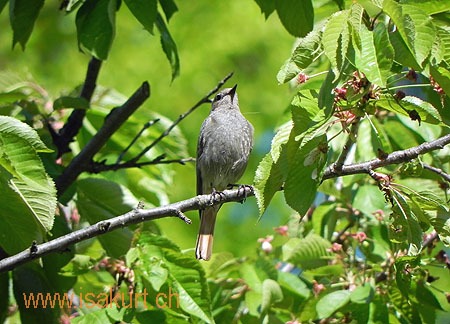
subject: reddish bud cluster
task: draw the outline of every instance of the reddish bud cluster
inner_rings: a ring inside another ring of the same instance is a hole
[[[436,82],[432,76],[430,76],[430,82],[433,87],[433,90],[440,94],[440,95],[444,95],[444,91],[440,85]]]
[[[309,80],[309,76],[305,75],[307,74],[300,73],[297,77],[296,80],[298,84],[302,84],[307,82]]]
[[[288,232],[288,226],[286,225],[282,225],[284,226],[280,226],[276,228],[273,228],[274,231],[283,236],[288,236],[287,230]]]
[[[414,82],[418,81],[417,80],[417,75],[414,69],[410,69],[405,75],[405,79],[406,78],[411,81]]]

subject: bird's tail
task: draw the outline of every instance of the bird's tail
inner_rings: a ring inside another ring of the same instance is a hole
[[[218,209],[217,207],[209,207],[202,211],[201,210],[200,223],[200,227],[196,245],[196,258],[206,260],[206,261],[210,259],[212,253],[213,239],[214,228]]]

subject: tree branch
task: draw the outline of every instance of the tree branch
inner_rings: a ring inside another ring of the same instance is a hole
[[[445,180],[448,182],[450,182],[450,175],[446,173],[442,170],[438,168],[436,168],[425,163],[423,163],[423,167],[426,169],[438,174],[439,175]]]
[[[126,163],[135,163],[141,158],[152,148],[171,132],[172,129],[177,125],[186,117],[202,104],[210,102],[209,97],[216,92],[224,85],[226,81],[232,77],[233,72],[231,72],[223,79],[216,85],[216,87],[211,90],[191,108],[186,112],[178,117],[162,134],[149,145],[140,153],[135,157]]]
[[[140,168],[144,166],[162,164],[167,164],[178,163],[183,165],[188,162],[196,162],[195,158],[189,157],[191,158],[178,159],[168,160],[164,160],[165,155],[161,155],[163,156],[158,157],[153,160],[144,162],[137,163],[127,162],[119,164],[105,164],[101,162],[93,162],[87,167],[85,171],[91,173],[98,173],[106,171],[115,171],[120,169],[131,168]]]
[[[58,157],[62,156],[65,153],[70,152],[69,145],[73,140],[74,137],[78,132],[82,125],[86,110],[82,109],[73,110],[66,123],[57,135],[54,131],[49,131],[53,134],[53,139],[54,143],[58,149]],[[93,57],[89,63],[85,80],[80,96],[90,102],[96,86],[96,80],[97,80],[102,61]]]
[[[364,162],[347,165],[342,166],[342,170],[337,170],[331,165],[325,169],[322,180],[348,175],[362,173],[367,173],[371,170],[384,166],[406,162],[418,157],[418,156],[434,150],[441,149],[446,145],[450,143],[450,134],[449,134],[432,141],[423,143],[419,146],[400,151],[396,151],[390,154],[384,159],[379,159],[379,158]]]
[[[55,181],[58,193],[58,197],[75,181],[80,174],[88,168],[94,156],[117,130],[141,105],[150,95],[150,85],[145,81],[138,90],[121,106],[113,109],[106,117],[103,125],[96,134],[70,163],[60,176]]]
[[[120,153],[118,158],[116,162],[116,164],[119,164],[123,157],[126,153],[132,146],[137,140],[143,134],[146,129],[155,124],[161,120],[158,118],[147,122],[133,139],[127,147]]]
[[[348,136],[348,138],[338,159],[331,167],[335,169],[337,171],[341,171],[345,161],[352,146],[355,141],[356,135],[359,125],[359,123],[360,119],[358,118],[356,119],[355,119],[351,126],[350,132]]]
[[[58,252],[64,252],[70,246],[74,244],[133,224],[137,224],[146,221],[158,219],[166,217],[178,217],[189,225],[190,221],[182,212],[193,210],[203,209],[210,206],[235,201],[242,201],[244,197],[254,196],[253,187],[249,186],[245,186],[238,189],[223,191],[221,195],[214,194],[206,195],[201,195],[165,206],[158,207],[144,210],[137,208],[125,214],[116,217],[101,221],[88,227],[81,229],[39,245],[34,244],[29,248],[15,255],[0,260],[0,273],[11,270],[23,264],[51,253]]]

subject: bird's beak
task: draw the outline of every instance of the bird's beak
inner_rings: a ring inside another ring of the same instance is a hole
[[[237,84],[228,92],[228,96],[229,94],[231,98],[233,101],[234,96],[236,92]]]

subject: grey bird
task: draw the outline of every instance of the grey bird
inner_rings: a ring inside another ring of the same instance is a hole
[[[236,183],[241,177],[245,171],[253,144],[253,138],[254,128],[240,112],[238,98],[236,92],[237,84],[232,88],[228,88],[221,91],[214,98],[209,116],[203,122],[198,139],[196,167],[197,181],[197,194],[209,194],[222,191],[230,185]],[[211,259],[214,229],[217,213],[221,205],[217,205],[200,210],[200,226],[196,246],[196,258],[206,260]]]

